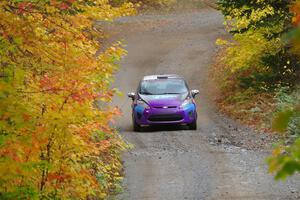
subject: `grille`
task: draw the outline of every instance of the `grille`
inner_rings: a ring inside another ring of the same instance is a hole
[[[177,108],[177,106],[156,106],[153,108],[162,109],[173,108]]]
[[[163,121],[179,121],[183,119],[183,117],[181,115],[171,114],[172,115],[168,114],[170,115],[152,115],[147,119],[150,121],[156,122]]]

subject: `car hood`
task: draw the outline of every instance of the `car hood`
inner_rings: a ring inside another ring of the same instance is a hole
[[[152,107],[176,106],[177,107],[181,105],[186,98],[188,94],[189,93],[186,93],[182,94],[177,94],[159,95],[143,95],[139,94],[140,98],[142,99]]]

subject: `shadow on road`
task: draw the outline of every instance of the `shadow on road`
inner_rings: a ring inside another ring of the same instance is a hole
[[[154,125],[156,126],[144,127],[142,128],[142,132],[150,133],[153,132],[170,131],[170,132],[172,131],[189,130],[189,128],[187,126],[183,125]]]

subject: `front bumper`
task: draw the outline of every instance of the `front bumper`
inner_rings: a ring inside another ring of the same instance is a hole
[[[190,104],[189,104],[184,107],[160,108],[143,108],[145,107],[139,105],[135,105],[133,109],[134,118],[135,122],[139,125],[143,125],[148,126],[146,125],[165,124],[188,124],[192,123],[197,120],[196,104],[192,103]]]

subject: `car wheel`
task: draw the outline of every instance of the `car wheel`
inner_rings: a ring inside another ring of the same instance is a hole
[[[197,121],[196,121],[192,122],[192,123],[188,125],[190,130],[197,130]]]
[[[141,132],[141,126],[136,123],[134,119],[133,120],[133,128],[134,132]]]

